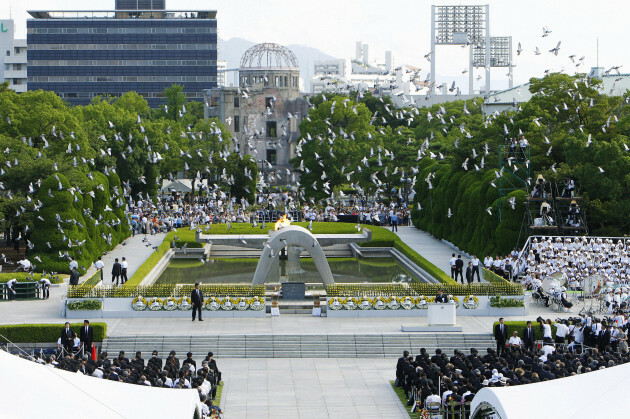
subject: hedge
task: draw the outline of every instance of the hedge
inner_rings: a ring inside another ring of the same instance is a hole
[[[526,327],[527,321],[504,321],[504,323],[507,327],[508,338],[511,337],[514,331],[517,331],[520,338],[522,338],[522,332]],[[534,328],[536,336],[536,340],[542,340],[543,335],[543,331],[539,323],[532,319],[532,327]],[[556,326],[552,323],[552,335],[555,335],[556,330]],[[494,333],[494,328],[499,323],[498,321],[493,324],[492,332]]]
[[[169,232],[165,237],[162,243],[158,247],[158,249],[149,256],[142,265],[140,265],[136,271],[122,287],[128,289],[134,288],[140,284],[145,277],[162,258],[170,248],[171,242],[176,234],[180,234],[181,229]],[[193,234],[194,230],[192,230]]]
[[[14,273],[0,273],[0,283],[5,283],[14,278],[15,278],[20,282],[35,282],[41,279],[42,275],[38,273],[31,274],[32,279],[28,279],[28,274],[24,272],[16,272]],[[51,281],[51,283],[59,283],[55,282]]]
[[[431,275],[442,283],[448,285],[457,285],[457,281],[454,280],[443,271],[423,257],[412,249],[402,241],[399,240],[395,242],[394,247]]]
[[[102,307],[102,300],[77,300],[75,301],[71,301],[67,302],[67,310],[100,310]]]
[[[500,284],[511,284],[511,282],[496,274],[490,270],[483,268],[483,276],[486,281],[491,283]]]
[[[0,325],[0,343],[7,343],[7,339],[15,343],[32,343],[57,342],[65,325],[61,323],[59,324],[29,324],[7,325]],[[107,327],[106,323],[99,322],[89,323],[93,330],[94,342],[101,342],[106,337]],[[71,323],[70,326],[79,336],[80,329],[84,323]]]

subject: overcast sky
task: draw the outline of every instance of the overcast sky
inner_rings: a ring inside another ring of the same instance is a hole
[[[490,29],[492,37],[512,35],[514,50],[521,41],[524,52],[518,57],[514,54],[514,75],[516,84],[526,81],[533,76],[539,76],[547,69],[572,73],[576,69],[567,56],[587,57],[579,70],[586,72],[597,63],[597,38],[599,38],[599,65],[608,68],[615,65],[624,65],[620,71],[627,70],[625,64],[629,62],[630,48],[623,46],[625,29],[630,10],[629,0],[611,0],[604,2],[577,0],[489,0],[478,2],[470,1],[378,0],[223,0],[219,1],[195,0],[166,0],[166,9],[217,9],[219,36],[225,39],[240,37],[256,42],[274,42],[282,44],[301,44],[311,46],[336,57],[354,57],[356,40],[370,45],[370,57],[384,62],[384,50],[393,50],[395,64],[410,64],[421,68],[424,77],[431,65],[423,56],[430,51],[430,17],[431,5],[467,5],[490,4]],[[8,18],[10,13],[16,21],[17,37],[25,37],[26,10],[56,10],[113,9],[115,0],[0,0],[0,18]],[[467,67],[467,51],[457,46],[438,46],[436,60],[438,81],[447,81],[462,77],[462,70]],[[492,69],[492,88],[504,88],[506,69]],[[557,57],[548,51],[559,41],[563,41]],[[542,37],[542,26],[547,26],[552,32],[547,38]],[[537,56],[533,52],[538,45],[542,54]],[[481,69],[475,71],[475,76],[482,73]]]

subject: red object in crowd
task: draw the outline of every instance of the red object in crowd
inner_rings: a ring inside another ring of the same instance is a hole
[[[97,361],[97,356],[96,347],[94,344],[92,347],[92,355],[91,353],[92,360]]]

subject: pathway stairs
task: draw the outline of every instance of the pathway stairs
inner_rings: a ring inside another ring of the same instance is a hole
[[[110,337],[103,341],[102,350],[113,356],[123,349],[126,354],[133,354],[137,351],[142,351],[146,359],[154,349],[158,351],[161,357],[166,357],[171,350],[175,350],[180,358],[190,351],[196,356],[204,355],[211,350],[219,358],[386,358],[399,357],[405,349],[416,355],[422,347],[432,354],[439,348],[449,355],[456,349],[469,353],[470,348],[476,348],[485,353],[486,348],[496,346],[491,334],[477,334],[391,333],[389,334],[340,334],[318,335],[255,335],[229,334],[198,336],[132,336]]]

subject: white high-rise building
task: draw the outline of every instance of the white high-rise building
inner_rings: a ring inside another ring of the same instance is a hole
[[[26,39],[15,39],[14,20],[0,20],[0,83],[7,81],[9,82],[9,88],[19,92],[26,92],[27,88],[27,46]]]

